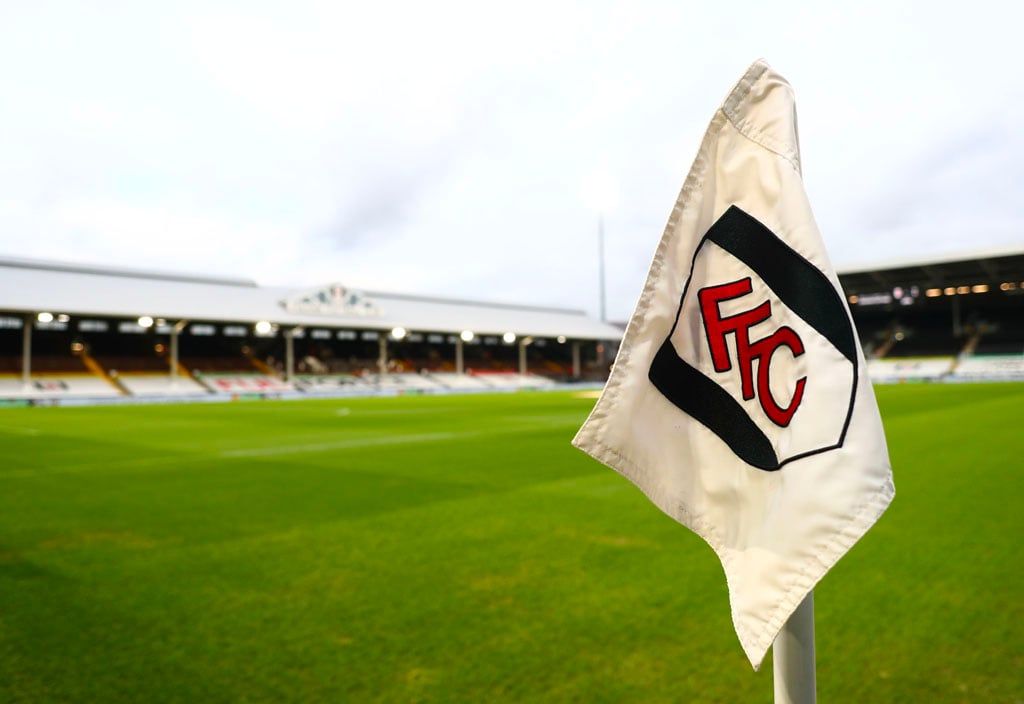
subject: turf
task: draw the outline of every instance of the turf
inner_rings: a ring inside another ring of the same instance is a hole
[[[771,702],[771,660],[753,674],[732,631],[723,572],[708,546],[653,508],[632,485],[568,445],[594,401],[561,392],[510,395],[100,408],[14,408],[0,411],[0,702]],[[1021,702],[1024,697],[1024,435],[1021,431],[1024,385],[882,387],[877,390],[896,474],[897,499],[879,523],[816,589],[819,700],[826,702]]]

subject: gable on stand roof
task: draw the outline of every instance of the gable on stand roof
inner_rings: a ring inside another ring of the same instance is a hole
[[[282,307],[289,312],[298,313],[313,313],[334,316],[380,317],[384,311],[371,299],[362,292],[349,289],[340,284],[334,283],[315,290],[298,294],[281,301]]]

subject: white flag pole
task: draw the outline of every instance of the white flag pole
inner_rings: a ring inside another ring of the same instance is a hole
[[[816,694],[813,590],[805,598],[792,614],[775,639],[773,647],[774,687],[774,704],[816,704]]]

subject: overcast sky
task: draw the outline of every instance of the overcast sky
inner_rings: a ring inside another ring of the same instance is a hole
[[[1023,13],[1007,2],[859,2],[837,11],[832,3],[676,2],[238,2],[2,2],[0,17],[0,255],[247,277],[269,285],[311,286],[335,282],[358,288],[599,310],[597,228],[604,209],[609,319],[628,319],[675,198],[714,110],[750,62],[762,56],[793,84],[797,96],[805,184],[832,258],[838,266],[983,248],[1024,246],[1024,74],[1018,69]],[[617,193],[599,208],[587,193],[609,181]]]

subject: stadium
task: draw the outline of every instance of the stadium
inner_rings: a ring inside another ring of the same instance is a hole
[[[267,398],[516,390],[603,381],[624,325],[608,325],[579,311],[353,291],[337,283],[310,290],[262,287],[249,280],[83,266],[64,263],[1,259],[0,272],[0,398],[9,402],[45,403],[228,399],[243,395]],[[869,376],[876,383],[911,381],[991,381],[1024,379],[1024,250],[1008,250],[926,260],[893,262],[838,272],[869,362]]]
[[[607,370],[604,345],[615,340],[622,331],[578,311],[352,291],[337,283],[310,290],[262,287],[248,280],[100,268],[34,261],[0,260],[0,341],[0,398],[45,402],[124,399],[229,398],[247,394],[265,397],[500,390],[552,386],[558,383],[602,380]]]
[[[568,446],[592,406],[623,328],[568,310],[349,291],[337,284],[311,290],[262,288],[251,281],[21,260],[0,262],[0,388],[5,461],[0,471],[0,701],[729,701],[762,699],[767,680],[750,674],[731,632],[722,577],[705,543],[656,511],[628,482]],[[900,496],[878,526],[817,586],[819,690],[830,701],[1015,701],[1022,687],[1020,571],[1020,485],[1019,382],[1024,373],[1024,252],[1003,251],[938,260],[904,261],[839,272],[877,388]]]

